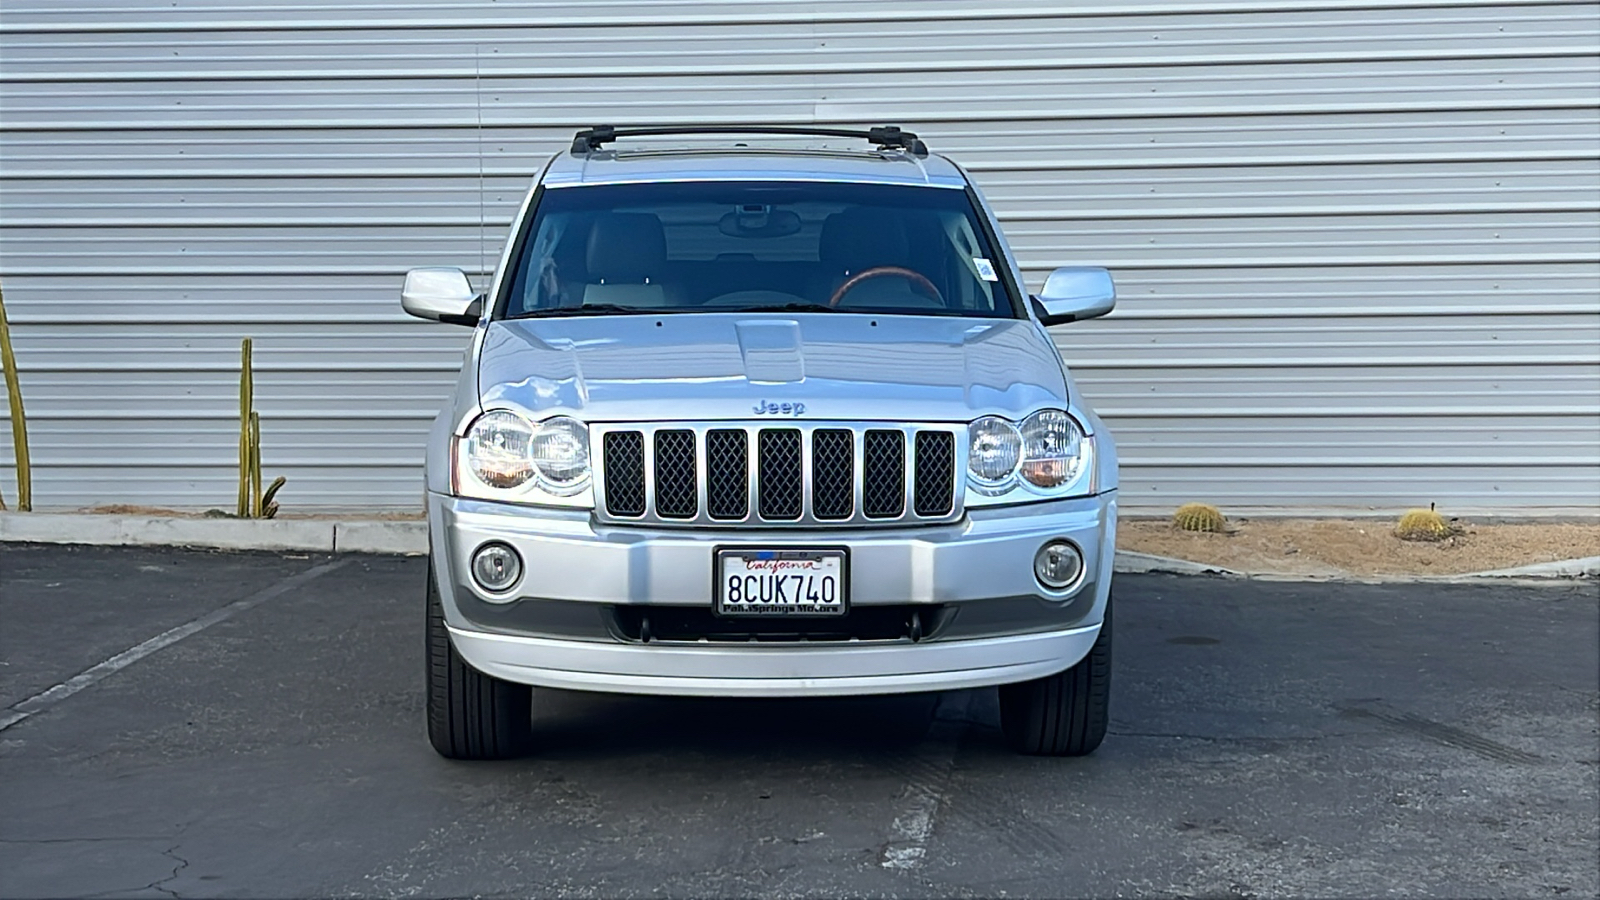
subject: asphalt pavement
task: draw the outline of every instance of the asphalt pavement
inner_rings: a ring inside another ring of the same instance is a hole
[[[1099,752],[1085,759],[1026,759],[1005,750],[992,691],[827,700],[691,700],[535,692],[541,750],[524,760],[483,764],[444,761],[429,749],[422,728],[422,559],[19,545],[0,545],[0,894],[6,897],[683,896],[1595,896],[1600,893],[1600,585],[1305,584],[1154,575],[1118,576],[1112,730]]]

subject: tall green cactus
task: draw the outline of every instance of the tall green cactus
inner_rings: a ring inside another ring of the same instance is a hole
[[[262,483],[259,415],[253,408],[254,393],[253,376],[253,339],[244,338],[241,345],[239,469],[236,513],[239,518],[274,518],[279,508],[273,497],[287,480],[279,475],[263,493]]]
[[[31,462],[29,454],[26,423],[14,352],[3,300],[3,291],[0,291],[0,366],[3,370],[8,399],[15,458],[18,495],[18,509],[25,512],[32,510]],[[0,509],[5,509],[4,501],[0,499]]]
[[[238,479],[236,514],[239,518],[253,517],[250,489],[252,463],[254,456],[252,446],[251,421],[253,409],[253,389],[252,338],[243,338],[241,345],[240,412]]]

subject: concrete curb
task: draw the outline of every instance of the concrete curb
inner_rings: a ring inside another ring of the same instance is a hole
[[[294,550],[328,553],[419,554],[427,552],[428,536],[426,522],[359,519],[287,519],[253,520],[99,514],[0,512],[0,542],[60,543],[64,544],[181,546],[230,550]],[[1460,583],[1514,579],[1539,582],[1600,577],[1600,556],[1451,576],[1363,576],[1293,575],[1242,572],[1186,560],[1118,550],[1113,567],[1117,573],[1156,573],[1195,576],[1199,575],[1279,581],[1387,583]]]
[[[102,545],[162,545],[234,550],[297,550],[328,553],[347,552],[412,554],[427,552],[427,523],[414,521],[287,519],[253,520],[154,516],[0,512],[0,541]]]
[[[427,552],[429,546],[427,524],[423,521],[352,521],[334,523],[334,552],[380,553],[391,554],[422,554]]]
[[[1587,557],[1474,573],[1475,577],[1488,578],[1523,578],[1532,577],[1555,578],[1589,578],[1600,577],[1600,556]]]
[[[1244,573],[1221,567],[1208,565],[1185,560],[1135,552],[1118,550],[1115,555],[1114,572],[1121,573],[1155,573],[1193,575],[1215,575],[1229,577],[1250,577]]]
[[[1172,558],[1118,550],[1113,570],[1118,573],[1150,573],[1188,575],[1211,575],[1263,581],[1302,582],[1336,582],[1374,584],[1415,583],[1479,583],[1514,580],[1523,583],[1549,583],[1557,581],[1600,577],[1600,557],[1588,557],[1502,569],[1452,575],[1302,575],[1279,573],[1244,572]]]

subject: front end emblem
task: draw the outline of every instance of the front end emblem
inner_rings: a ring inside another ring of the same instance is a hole
[[[794,402],[775,403],[763,400],[753,406],[753,410],[756,415],[775,416],[800,416],[805,413],[806,407],[804,403]]]

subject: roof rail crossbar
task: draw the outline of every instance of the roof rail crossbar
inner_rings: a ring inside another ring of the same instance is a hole
[[[672,126],[618,129],[607,124],[576,132],[570,152],[576,156],[584,156],[619,138],[674,135],[713,134],[765,134],[859,138],[884,148],[903,149],[919,158],[928,156],[927,146],[912,132],[904,131],[897,126],[880,126],[865,130],[777,126]]]

